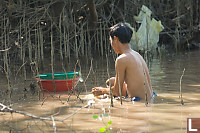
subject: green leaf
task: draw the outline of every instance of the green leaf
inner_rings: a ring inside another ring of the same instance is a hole
[[[93,118],[96,119],[98,118],[98,115],[93,115]]]
[[[99,132],[105,132],[106,129],[105,128],[101,128],[100,127]]]
[[[111,133],[110,130],[106,130],[106,133]]]
[[[108,126],[107,124],[105,127],[105,130]]]
[[[107,113],[103,114],[101,114],[100,117],[106,117],[110,115]]]
[[[111,125],[112,123],[111,119],[108,123],[108,125]]]

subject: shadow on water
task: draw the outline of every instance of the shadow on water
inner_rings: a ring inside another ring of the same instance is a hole
[[[114,98],[114,107],[110,108],[110,98],[98,99],[93,97],[90,93],[92,87],[97,86],[105,86],[105,82],[107,78],[106,60],[100,59],[93,59],[91,68],[91,60],[81,60],[81,68],[83,79],[88,78],[84,85],[82,82],[78,85],[78,89],[87,88],[87,94],[84,89],[80,96],[83,101],[83,104],[80,100],[76,99],[76,95],[73,95],[68,103],[66,102],[68,97],[66,93],[57,94],[53,97],[47,93],[39,100],[36,92],[33,96],[30,90],[30,85],[34,80],[31,71],[26,75],[29,80],[25,81],[22,75],[13,76],[11,80],[13,92],[11,106],[13,109],[22,111],[40,117],[49,117],[51,120],[47,121],[38,119],[34,119],[20,114],[14,113],[13,114],[0,112],[0,131],[23,132],[98,132],[100,128],[105,127],[107,122],[112,121],[112,123],[106,129],[112,132],[151,132],[155,133],[166,132],[186,132],[186,117],[199,117],[200,88],[200,60],[199,62],[200,51],[193,51],[176,55],[169,54],[161,58],[153,58],[150,64],[150,73],[153,89],[158,94],[153,103],[146,107],[144,103],[140,102],[132,102],[127,99],[123,99],[123,105],[120,105],[120,101]],[[7,81],[4,74],[0,74],[1,99],[0,97],[1,103],[8,105],[6,101],[6,93]],[[180,78],[185,67],[185,71],[181,83],[184,106],[181,106],[179,97],[180,85]],[[64,64],[66,71],[73,71],[77,60],[73,60],[70,64],[66,63]],[[44,70],[40,70],[40,73],[47,73],[51,72],[50,62],[46,59]],[[115,76],[114,66],[114,62],[113,58],[110,58],[110,76]],[[55,65],[55,72],[62,72],[63,70],[62,64],[58,61]],[[62,122],[56,121],[53,123],[52,118],[59,120],[66,118],[66,120]],[[93,118],[94,115],[99,115],[98,119]],[[80,67],[78,66],[75,68],[79,71]],[[25,87],[28,92],[23,92]],[[90,104],[93,106],[84,106]]]

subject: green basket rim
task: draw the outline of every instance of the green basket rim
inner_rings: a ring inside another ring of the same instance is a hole
[[[61,72],[57,73],[54,73],[54,77],[65,76],[67,73],[67,77],[69,77],[75,75],[77,76],[79,73],[80,72],[74,72],[76,73],[72,72]],[[52,73],[44,73],[46,74],[42,74],[36,75],[36,78],[45,79],[46,76],[46,79],[52,79]]]

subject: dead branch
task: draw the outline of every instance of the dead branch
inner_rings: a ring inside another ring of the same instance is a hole
[[[55,117],[51,116],[53,124],[54,132],[55,133],[56,133],[56,124],[54,120],[54,118]]]
[[[54,95],[53,95],[48,91],[47,91],[50,96],[50,97],[55,98],[61,102],[63,105],[64,103],[60,98],[60,96],[58,97]],[[42,107],[43,105],[48,97],[48,96],[44,98],[43,97],[43,101],[41,105]]]
[[[15,41],[14,43],[15,44],[10,47],[2,50],[0,50],[0,52],[4,52],[8,51],[15,46],[18,47],[20,47],[19,43]]]
[[[15,110],[9,107],[4,105],[1,103],[0,102],[0,107],[2,107],[0,111],[1,112],[5,112],[16,113],[31,117],[32,118],[43,120],[49,120],[49,121],[53,119],[46,117],[40,117],[27,113],[21,111]]]
[[[47,97],[43,98],[43,100],[41,105],[42,107],[44,103],[48,97]]]
[[[8,48],[3,50],[0,50],[0,52],[5,52],[11,49],[11,47]]]
[[[96,7],[97,8],[99,9],[103,7],[104,5],[105,7],[105,3],[106,4],[110,1],[108,0],[102,0],[104,1],[101,0],[100,3],[97,4]]]
[[[16,74],[16,76],[17,76],[22,67],[27,63],[27,61],[23,63],[18,70]]]
[[[181,99],[181,105],[184,105],[182,94],[182,90],[181,85],[183,76],[184,76],[185,69],[184,67],[182,74],[180,78],[180,94],[179,98]]]
[[[113,102],[113,97],[111,87],[111,82],[110,78],[109,67],[107,54],[106,53],[107,66],[107,71],[109,82],[110,95],[111,99],[111,107],[114,107]]]
[[[61,120],[60,121],[64,122],[62,121],[66,120],[71,117],[78,113],[78,112],[84,108],[87,108],[91,105],[89,104],[88,104],[84,106],[74,112],[65,118]]]
[[[74,112],[63,119],[52,119],[52,117],[53,115],[49,116],[51,117],[41,117],[27,113],[22,111],[16,110],[13,109],[1,103],[0,104],[0,108],[1,106],[0,112],[5,112],[16,113],[26,116],[36,119],[44,120],[49,121],[54,121],[54,122],[56,121],[63,122],[76,114],[81,110],[84,108],[86,108],[90,106],[90,104],[85,105],[78,109]],[[54,132],[55,130],[55,124],[54,126]],[[58,114],[57,112],[56,114]]]

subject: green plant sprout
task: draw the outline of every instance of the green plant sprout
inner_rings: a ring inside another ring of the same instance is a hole
[[[104,127],[99,129],[99,132],[102,132],[111,133],[109,129],[106,129],[108,126],[112,124],[112,123],[111,119],[110,121],[108,121],[107,125]],[[105,114],[101,114],[100,117],[104,117],[103,116],[105,117],[109,115],[106,113]],[[98,119],[98,115],[93,115],[94,120],[95,119]]]

